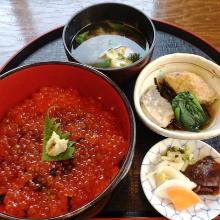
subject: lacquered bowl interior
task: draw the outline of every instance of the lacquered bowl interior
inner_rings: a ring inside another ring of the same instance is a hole
[[[35,92],[42,86],[57,86],[65,88],[73,88],[79,91],[82,96],[99,97],[99,96],[103,97],[101,102],[105,109],[106,108],[115,107],[115,114],[118,119],[125,138],[128,140],[129,144],[128,149],[128,153],[121,166],[119,173],[105,191],[92,201],[79,209],[65,215],[50,219],[63,219],[72,216],[80,216],[80,214],[85,212],[90,206],[95,206],[106,197],[109,196],[112,191],[129,170],[133,158],[135,139],[135,122],[132,110],[125,96],[115,84],[100,72],[78,64],[59,62],[55,62],[53,63],[47,63],[35,64],[13,70],[1,76],[0,85],[0,121],[10,108],[21,102]],[[20,219],[0,214],[1,220],[2,218],[11,219]]]

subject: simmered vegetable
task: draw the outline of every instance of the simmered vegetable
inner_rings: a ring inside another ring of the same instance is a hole
[[[164,79],[167,84],[178,94],[182,92],[190,92],[196,97],[200,104],[209,105],[207,104],[212,104],[218,97],[214,89],[211,87],[209,85],[203,78],[196,74],[191,72],[183,71],[177,72],[179,71],[175,72],[172,72],[165,74]]]
[[[166,99],[162,97],[156,87],[157,86],[153,86],[142,95],[140,102],[142,109],[145,115],[147,116],[158,125],[161,127],[166,128],[174,118],[174,113],[171,105]]]
[[[207,122],[209,118],[207,114],[203,109],[196,98],[189,92],[182,92],[177,95],[172,101],[172,107],[175,114],[175,116],[176,120],[179,125],[187,130],[192,131],[199,131]]]

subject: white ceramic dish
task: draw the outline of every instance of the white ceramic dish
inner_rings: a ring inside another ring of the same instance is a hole
[[[216,161],[220,162],[220,154],[213,148],[209,145],[201,141],[195,140],[190,140],[186,141],[177,139],[168,138],[154,145],[147,153],[144,158],[141,166],[140,177],[143,190],[147,198],[153,207],[161,214],[167,218],[173,220],[191,220],[189,219],[209,220],[214,218],[220,214],[220,194],[216,196],[200,196],[202,203],[187,209],[180,211],[176,211],[171,202],[165,199],[161,199],[154,194],[154,191],[157,185],[151,185],[154,184],[154,178],[150,179],[146,177],[149,173],[153,171],[159,159],[161,153],[163,153],[169,146],[173,145],[178,146],[182,146],[186,144],[190,147],[191,151],[193,154],[196,161],[206,156],[210,155],[217,160]]]
[[[138,114],[147,127],[148,127],[155,132],[166,137],[170,137],[180,139],[193,140],[197,140],[206,139],[220,135],[220,110],[216,115],[216,116],[211,125],[204,129],[198,132],[194,132],[178,130],[169,130],[161,127],[156,124],[151,120],[144,114],[140,105],[140,99],[144,92],[154,84],[154,78],[156,78],[170,72],[184,71],[188,71],[197,74],[203,78],[217,93],[220,98],[220,66],[211,61],[197,55],[181,53],[176,53],[174,54],[166,55],[159,58],[155,60],[146,66],[140,73],[135,85],[134,94],[134,102],[136,110]]]

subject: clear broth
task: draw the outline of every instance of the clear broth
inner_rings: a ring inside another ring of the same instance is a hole
[[[146,39],[142,33],[136,29],[126,24],[117,22],[109,21],[105,21],[103,22],[95,23],[87,26],[81,30],[74,37],[72,41],[72,48],[71,52],[74,56],[76,60],[82,63],[90,65],[95,67],[110,68],[115,68],[115,65],[120,65],[119,67],[127,66],[140,59],[144,56],[149,49],[149,46]],[[131,54],[139,55],[132,60],[127,60]],[[119,54],[119,50],[121,51],[122,48],[127,51],[123,54]],[[111,49],[113,49],[115,54],[108,54]],[[115,56],[114,60],[109,59],[109,56]],[[110,61],[112,62],[109,66],[106,61]],[[107,59],[105,55],[101,55],[107,52]]]

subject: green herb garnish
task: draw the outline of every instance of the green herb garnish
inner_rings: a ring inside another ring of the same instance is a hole
[[[122,60],[126,59],[126,58],[122,53],[118,53],[118,58]]]
[[[101,68],[107,68],[111,67],[111,59],[107,59],[105,60],[104,60],[101,62],[95,64],[96,67]]]
[[[76,142],[68,140],[67,147],[66,151],[56,156],[49,156],[46,151],[46,145],[49,140],[51,137],[53,132],[55,132],[59,135],[61,139],[66,139],[66,141],[69,137],[69,133],[62,133],[59,128],[59,125],[54,118],[49,118],[48,114],[47,114],[44,121],[43,140],[43,145],[42,160],[45,161],[54,161],[67,160],[72,158],[75,151],[75,149],[73,146]]]
[[[89,31],[86,31],[76,36],[75,41],[78,43],[76,44],[81,44],[82,43],[88,39]]]
[[[189,92],[182,92],[177,95],[172,101],[172,107],[174,111],[176,120],[179,125],[184,128],[190,131],[199,131],[207,122],[209,118],[206,112],[205,112],[200,104],[196,98]]]
[[[133,53],[129,55],[128,59],[134,63],[135,62],[140,59],[140,54],[138,53]]]

